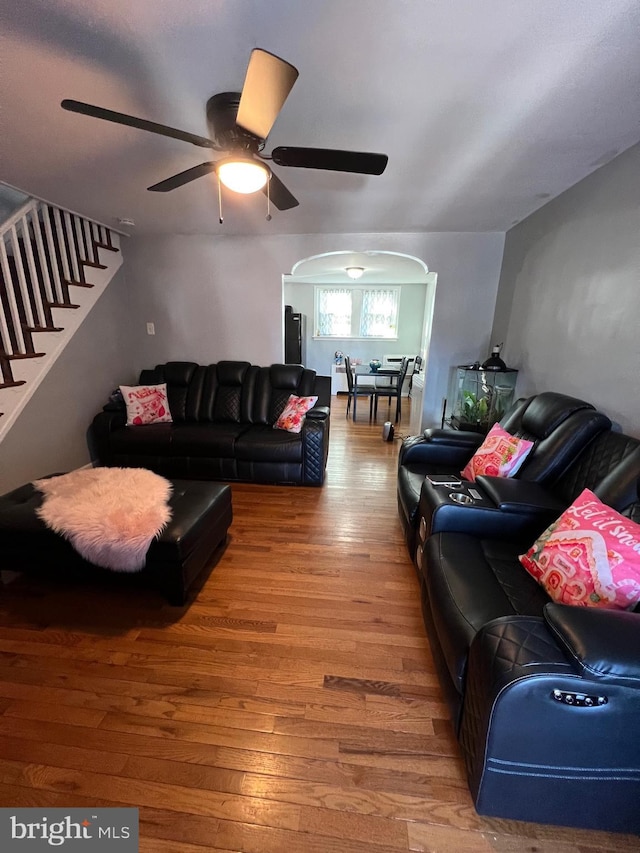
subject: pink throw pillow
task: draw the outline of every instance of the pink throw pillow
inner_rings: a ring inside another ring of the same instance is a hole
[[[318,397],[316,396],[298,397],[294,395],[290,395],[289,399],[282,413],[274,425],[274,429],[281,429],[300,434],[306,413],[306,412],[316,404]]]
[[[615,609],[632,609],[640,600],[640,525],[624,517],[602,502],[590,490],[585,489],[569,508],[544,532],[527,552],[519,558],[523,566],[545,589],[551,598],[564,604]]]
[[[461,473],[462,478],[473,482],[478,475],[484,475],[504,477],[511,477],[519,470],[533,446],[534,442],[518,438],[505,431],[497,422],[490,430],[483,442]]]
[[[133,386],[119,386],[125,402],[127,411],[127,426],[134,426],[172,422],[167,396],[167,387],[165,383],[157,385]]]

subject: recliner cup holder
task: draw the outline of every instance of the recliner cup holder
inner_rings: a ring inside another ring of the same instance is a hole
[[[467,505],[474,504],[475,502],[474,498],[467,494],[462,492],[453,492],[449,494],[450,500],[462,505]]]

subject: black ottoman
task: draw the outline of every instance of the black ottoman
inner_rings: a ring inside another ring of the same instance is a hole
[[[228,485],[206,481],[171,480],[173,490],[170,502],[172,518],[158,540],[154,540],[148,551],[145,568],[135,573],[114,573],[97,567],[83,559],[63,537],[49,530],[34,511],[42,504],[43,495],[30,484],[24,485],[0,497],[0,569],[22,572],[35,572],[48,577],[86,577],[89,569],[94,576],[115,576],[140,581],[158,588],[172,605],[180,606],[185,603],[190,586],[206,567],[211,568],[212,557],[217,548],[224,543],[232,520],[231,490]]]

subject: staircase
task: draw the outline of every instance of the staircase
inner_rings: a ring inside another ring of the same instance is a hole
[[[6,434],[50,368],[103,292],[122,262],[118,233],[103,225],[39,200],[31,199],[0,227],[0,442]]]

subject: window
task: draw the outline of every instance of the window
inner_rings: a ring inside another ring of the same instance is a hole
[[[393,288],[362,291],[362,309],[360,321],[360,337],[397,338],[398,288]]]
[[[315,337],[396,339],[399,307],[400,288],[387,286],[373,287],[344,287],[316,286],[315,291]]]
[[[351,333],[352,311],[352,291],[344,288],[316,288],[316,322],[317,336],[326,337],[349,337]]]

